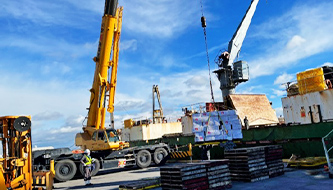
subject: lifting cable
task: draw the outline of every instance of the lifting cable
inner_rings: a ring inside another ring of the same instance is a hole
[[[212,100],[213,104],[214,110],[217,110],[215,103],[213,91],[211,79],[211,75],[209,59],[208,47],[207,43],[206,26],[206,20],[203,14],[203,11],[202,0],[200,0],[201,6],[201,14],[202,12],[201,22],[203,29],[205,41],[206,51],[207,59],[209,74],[210,85],[211,95]],[[229,135],[230,135],[224,124],[224,122],[221,118],[219,113],[218,116],[218,117],[220,125],[219,126],[220,130],[222,130],[223,129],[226,134]],[[208,122],[209,123],[210,118],[211,114],[210,112]]]
[[[206,20],[203,14],[203,9],[202,0],[200,0],[201,8],[202,17],[201,18],[201,22],[204,34],[206,50],[207,59],[209,74],[210,86],[212,102],[213,102],[214,109],[216,109],[215,104],[214,96],[213,91],[211,77],[210,65],[209,61],[209,57],[207,41],[206,28]]]

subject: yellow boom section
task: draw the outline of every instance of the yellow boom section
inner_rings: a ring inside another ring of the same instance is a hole
[[[87,123],[87,127],[92,127],[96,129],[105,129],[106,100],[107,96],[109,96],[109,102],[107,110],[111,113],[114,111],[114,100],[116,84],[117,68],[118,64],[119,46],[119,42],[121,30],[122,22],[122,12],[123,8],[121,7],[116,9],[115,15],[107,14],[107,9],[102,19],[102,23],[99,44],[97,55],[94,59],[96,66],[94,77],[93,85],[91,90],[90,104]],[[108,82],[108,74],[110,68],[111,72],[110,80]],[[91,130],[87,129],[91,136]],[[112,60],[110,60],[111,54],[112,56]]]
[[[114,111],[114,104],[116,85],[117,75],[117,71],[119,56],[119,44],[121,31],[122,25],[122,15],[123,7],[120,7],[117,12],[118,14],[116,15],[119,15],[117,25],[118,23],[117,29],[114,33],[113,50],[113,54],[112,63],[111,68],[112,66],[110,82],[109,87],[109,97],[108,112],[113,113]]]
[[[75,145],[79,146],[83,149],[89,149],[93,151],[108,150],[115,150],[122,149],[129,145],[124,142],[119,141],[116,131],[111,131],[105,128],[105,123],[106,111],[111,112],[111,118],[113,118],[114,106],[114,101],[116,86],[117,71],[119,52],[119,45],[122,23],[122,15],[123,7],[117,8],[117,0],[106,0],[104,14],[102,18],[101,30],[97,55],[94,59],[96,65],[95,70],[93,84],[91,90],[90,104],[88,113],[87,126],[83,128],[84,132],[76,134]],[[115,137],[111,137],[111,132]],[[107,99],[109,102],[107,105]]]

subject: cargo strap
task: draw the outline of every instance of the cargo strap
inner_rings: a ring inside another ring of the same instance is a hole
[[[222,129],[221,127],[223,127],[223,131],[224,130],[227,135],[228,135],[228,131],[225,126],[223,121],[220,116],[220,113],[217,111],[218,118],[220,122],[219,130],[220,129]],[[209,112],[209,118],[208,116],[207,127],[209,124],[210,119],[211,115],[211,112]]]

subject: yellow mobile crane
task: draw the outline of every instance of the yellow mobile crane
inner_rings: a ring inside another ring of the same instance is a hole
[[[83,149],[89,149],[93,151],[112,150],[118,150],[129,146],[129,144],[121,141],[116,137],[115,131],[111,129],[106,130],[105,123],[106,110],[111,113],[111,120],[113,120],[115,90],[116,88],[116,81],[119,50],[119,42],[122,24],[122,15],[123,7],[117,8],[117,0],[105,0],[105,6],[104,15],[102,19],[101,29],[97,56],[93,59],[96,64],[93,84],[91,89],[90,104],[88,110],[87,126],[83,128],[84,132],[76,135],[75,144]],[[106,108],[107,98],[108,96],[108,107]],[[110,70],[110,76],[107,75]],[[111,121],[112,125],[113,121]]]
[[[120,141],[118,134],[114,127],[108,128],[105,125],[105,116],[107,110],[111,115],[111,124],[113,124],[114,100],[115,94],[119,49],[119,45],[122,23],[122,7],[117,7],[118,0],[105,0],[104,14],[102,20],[97,56],[93,59],[96,65],[93,82],[91,90],[90,104],[88,110],[87,125],[83,127],[83,132],[76,135],[75,144],[83,149],[79,151],[72,151],[68,148],[62,148],[47,150],[43,150],[34,152],[34,166],[41,168],[45,166],[45,161],[44,157],[50,158],[55,161],[55,178],[60,181],[66,181],[72,179],[75,175],[77,171],[84,173],[83,166],[79,160],[82,158],[82,150],[91,149],[91,155],[95,160],[95,166],[92,175],[94,175],[102,168],[108,168],[130,166],[136,165],[142,168],[148,167],[154,161],[155,164],[163,164],[170,150],[169,146],[163,143],[137,147],[129,147],[129,142]]]
[[[83,155],[83,150],[87,149],[91,149],[91,155],[95,160],[95,166],[92,175],[94,175],[102,168],[108,168],[130,166],[136,165],[142,168],[148,167],[154,161],[155,164],[163,164],[170,150],[169,146],[163,143],[137,147],[130,147],[128,142],[121,141],[114,127],[106,128],[105,123],[106,110],[111,113],[111,124],[113,124],[114,100],[115,94],[119,49],[119,45],[122,23],[122,7],[117,7],[118,0],[105,0],[104,14],[102,20],[100,36],[97,55],[94,59],[96,65],[93,83],[91,90],[90,104],[88,110],[87,125],[83,127],[83,132],[76,135],[75,141],[75,145],[81,147],[82,150],[72,151],[68,148],[62,148],[33,151],[34,167],[43,168],[46,166],[46,157],[55,161],[55,178],[59,181],[67,181],[73,178],[78,170],[84,175],[83,166],[80,161]]]
[[[91,149],[91,155],[95,160],[95,166],[92,175],[95,175],[101,168],[108,168],[130,166],[136,165],[142,168],[148,167],[154,161],[155,164],[163,164],[170,150],[169,146],[163,143],[137,147],[129,147],[129,142],[120,141],[118,134],[114,127],[108,128],[105,125],[105,116],[107,110],[111,115],[111,124],[113,124],[114,101],[115,95],[119,49],[119,45],[122,23],[122,7],[117,7],[118,0],[105,0],[104,14],[102,20],[97,56],[93,59],[96,65],[94,75],[93,84],[91,90],[90,104],[88,110],[87,125],[83,127],[83,132],[76,135],[75,141],[75,145],[81,147],[82,150],[71,151],[69,148],[62,148],[33,151],[34,167],[43,168],[47,164],[45,157],[55,161],[55,178],[59,181],[67,181],[73,178],[78,170],[84,175],[83,166],[80,161],[83,155],[83,150],[87,149]]]

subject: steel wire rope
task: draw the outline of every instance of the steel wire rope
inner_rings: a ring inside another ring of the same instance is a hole
[[[203,13],[203,9],[202,0],[200,0],[201,7],[201,11],[202,15],[201,20],[202,25],[204,34],[205,44],[207,60],[208,65],[209,75],[210,86],[211,96],[214,108],[215,110],[215,103],[213,91],[211,77],[210,65],[209,60],[209,55],[207,42],[206,25],[206,21]]]

